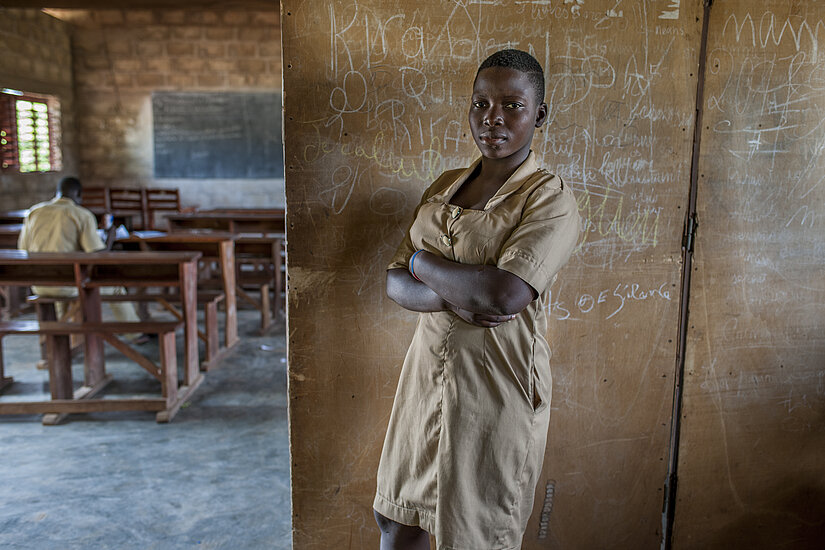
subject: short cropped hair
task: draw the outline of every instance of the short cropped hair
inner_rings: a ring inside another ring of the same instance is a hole
[[[75,177],[64,177],[59,181],[57,191],[62,195],[80,195],[82,192],[82,185],[79,179]]]
[[[538,104],[543,102],[545,94],[545,88],[544,73],[542,68],[538,61],[531,55],[524,51],[513,49],[505,49],[494,53],[482,62],[476,74],[476,79],[482,70],[493,67],[504,67],[514,69],[527,75],[533,87]]]

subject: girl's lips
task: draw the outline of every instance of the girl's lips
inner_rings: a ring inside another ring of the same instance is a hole
[[[485,143],[492,145],[502,144],[506,139],[506,137],[498,135],[482,135],[481,140]]]

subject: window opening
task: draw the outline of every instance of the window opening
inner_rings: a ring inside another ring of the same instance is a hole
[[[56,98],[49,96],[41,96],[4,88],[0,94],[0,167],[4,170],[17,171],[23,173],[58,171],[63,167],[60,152],[60,130],[59,103]]]

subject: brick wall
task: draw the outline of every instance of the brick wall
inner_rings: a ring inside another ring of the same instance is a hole
[[[154,179],[153,171],[151,92],[159,91],[281,91],[280,22],[276,7],[272,11],[139,10],[47,10],[72,25],[73,64],[77,102],[76,116],[80,145],[78,149],[80,175],[88,184],[180,188],[184,205],[262,207],[284,205],[282,180],[224,180]]]
[[[59,172],[23,174],[0,170],[0,210],[25,208],[53,196],[57,181],[64,175],[73,175],[77,172],[75,133],[74,104],[70,39],[70,26],[35,9],[14,9],[0,8],[0,75],[0,88],[10,88],[33,93],[52,95],[59,97],[61,108],[62,145],[63,170]]]

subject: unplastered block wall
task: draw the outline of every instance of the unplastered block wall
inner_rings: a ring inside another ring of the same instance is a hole
[[[118,10],[48,10],[72,25],[75,86],[77,97],[77,123],[82,142],[79,153],[80,173],[88,184],[107,186],[171,187],[180,189],[183,206],[196,205],[202,208],[228,206],[252,207],[283,206],[283,179],[225,180],[180,179],[154,179],[151,94],[156,91],[205,92],[281,92],[280,20],[276,3],[272,10],[200,10],[196,9]]]
[[[53,196],[56,183],[63,175],[73,174],[76,170],[74,119],[74,100],[72,84],[70,29],[67,24],[36,9],[16,9],[0,8],[0,88],[9,88],[32,93],[57,96],[60,103],[60,117],[63,169],[57,172],[21,174],[17,172],[0,170],[0,210],[25,208]]]

